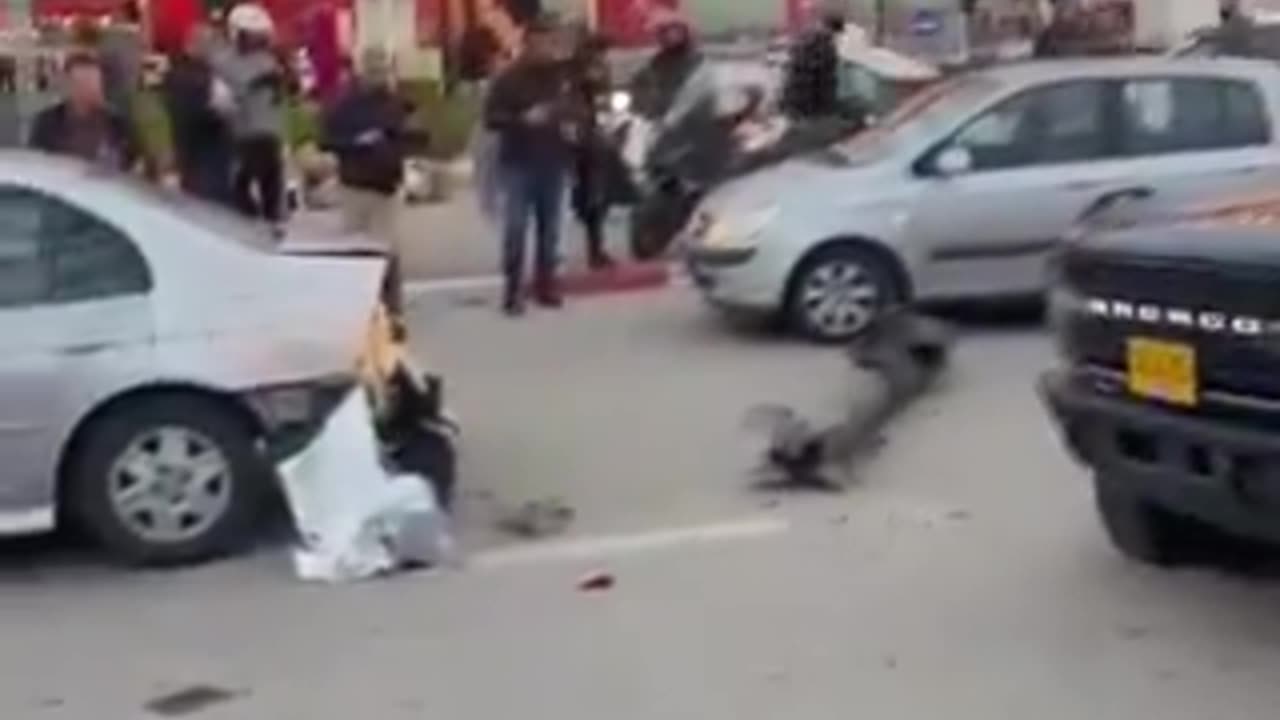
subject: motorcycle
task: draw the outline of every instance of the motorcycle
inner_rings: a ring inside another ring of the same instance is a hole
[[[658,258],[669,250],[708,193],[720,184],[807,152],[818,150],[864,129],[869,121],[865,112],[855,106],[836,116],[798,122],[778,113],[764,112],[763,92],[749,87],[739,109],[720,114],[708,103],[689,114],[684,122],[658,132],[646,119],[626,113],[626,99],[615,99],[612,124],[618,134],[614,137],[631,175],[637,198],[631,210],[629,241],[632,256],[640,261]]]
[[[671,127],[658,128],[649,120],[630,111],[630,99],[625,93],[615,93],[606,117],[601,118],[601,127],[606,128],[627,170],[636,200],[631,209],[629,243],[632,256],[641,261],[655,259],[668,251],[702,200],[711,189],[730,176],[742,156],[750,154],[773,129],[762,125],[758,116],[759,93],[749,91],[743,110],[727,114],[718,114],[713,98],[701,103]]]

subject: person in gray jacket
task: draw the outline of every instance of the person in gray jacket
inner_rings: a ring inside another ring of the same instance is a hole
[[[236,167],[234,189],[237,205],[247,216],[265,220],[280,230],[285,214],[285,177],[283,159],[286,109],[291,86],[286,66],[278,57],[273,48],[273,31],[270,24],[232,26],[234,47],[222,56],[218,65],[219,73],[232,91],[235,101],[232,125],[236,150]]]
[[[1250,58],[1258,55],[1255,47],[1255,28],[1252,19],[1242,6],[1240,0],[1221,0],[1219,10],[1221,23],[1216,32],[1219,55]]]

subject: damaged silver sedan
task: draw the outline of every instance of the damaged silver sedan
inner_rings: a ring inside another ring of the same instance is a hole
[[[124,562],[150,564],[194,561],[230,552],[247,540],[273,487],[275,462],[305,446],[340,401],[363,381],[385,402],[396,364],[391,326],[379,300],[386,259],[345,245],[289,238],[277,245],[264,232],[230,213],[130,179],[104,175],[78,163],[15,151],[0,154],[0,483],[0,534],[32,534],[70,521]]]

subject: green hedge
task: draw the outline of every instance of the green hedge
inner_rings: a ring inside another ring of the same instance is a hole
[[[465,153],[480,112],[480,100],[477,95],[459,91],[451,95],[446,95],[437,81],[405,81],[401,89],[416,105],[418,109],[415,122],[431,136],[431,146],[429,154],[432,158],[444,160],[456,158]]]
[[[429,154],[433,159],[449,160],[464,154],[480,110],[478,97],[462,93],[445,95],[436,81],[406,81],[401,88],[419,109],[413,121],[430,134],[432,140]],[[167,168],[172,164],[172,136],[168,117],[158,93],[154,91],[144,91],[137,96],[135,114],[138,132],[146,149]],[[298,99],[290,103],[286,113],[286,136],[291,147],[319,142],[321,109],[311,100]]]
[[[135,131],[146,153],[157,162],[162,170],[173,166],[173,146],[170,122],[159,93],[152,90],[143,90],[134,99],[134,115]]]

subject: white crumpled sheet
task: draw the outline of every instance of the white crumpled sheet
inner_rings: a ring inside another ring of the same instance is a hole
[[[345,399],[307,450],[279,466],[286,497],[301,539],[301,546],[294,551],[295,570],[302,580],[336,583],[354,581],[384,575],[409,567],[435,566],[448,562],[454,549],[446,518],[427,480],[413,475],[390,476],[381,462],[371,409],[363,391],[355,390]]]

